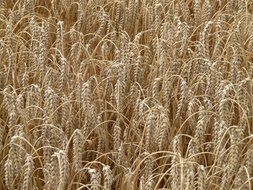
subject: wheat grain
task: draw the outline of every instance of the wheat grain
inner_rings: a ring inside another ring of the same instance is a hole
[[[25,163],[25,167],[24,171],[25,169],[24,175],[24,179],[23,183],[22,190],[27,190],[31,188],[29,188],[32,184],[32,179],[33,175],[34,165],[33,157],[29,155],[27,155]]]
[[[0,189],[12,190],[17,189],[139,189],[204,189],[251,189],[252,167],[252,81],[253,71],[252,2],[235,0],[186,0],[176,1],[156,0],[102,1],[74,0],[47,0],[43,1],[27,0],[12,1],[0,0],[0,123],[0,160],[3,165],[0,170]]]

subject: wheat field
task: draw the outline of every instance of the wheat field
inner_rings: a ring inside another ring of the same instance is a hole
[[[0,0],[0,190],[167,190],[253,190],[253,176],[253,0],[247,0],[13,0]]]

